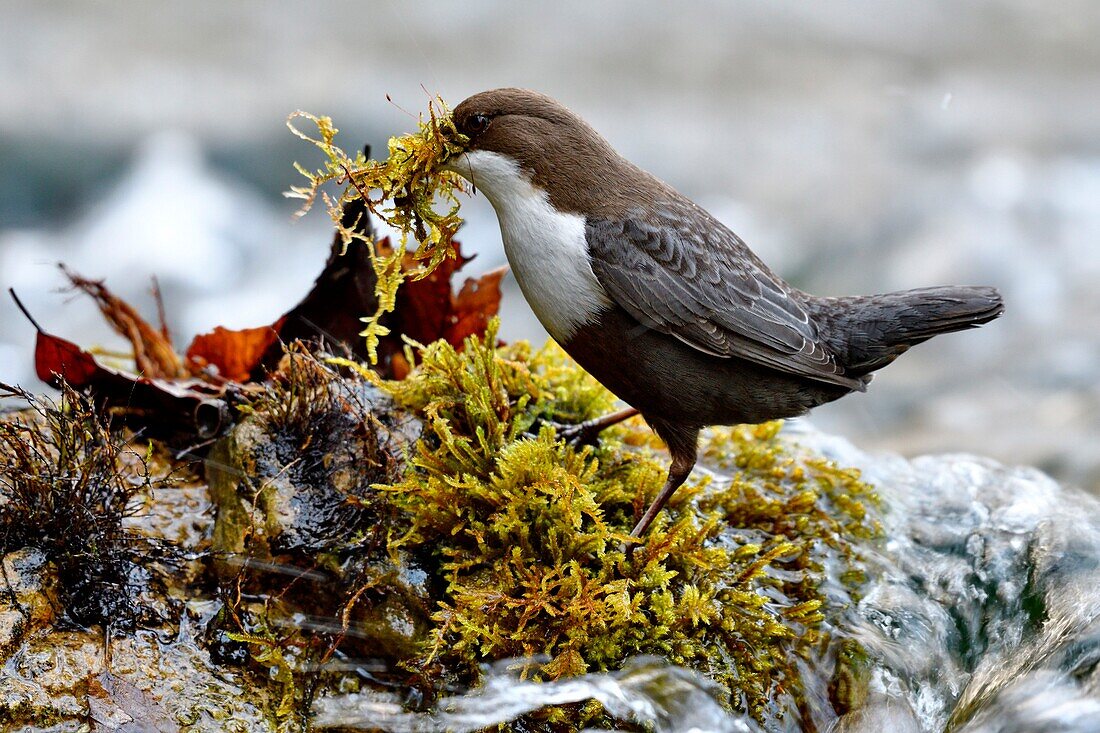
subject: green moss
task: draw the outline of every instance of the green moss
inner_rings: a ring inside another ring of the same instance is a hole
[[[778,439],[779,423],[713,430],[702,449],[711,464],[725,464],[735,476],[729,486],[707,487],[706,477],[680,489],[630,560],[621,549],[633,524],[663,483],[667,460],[649,449],[649,432],[639,420],[606,432],[598,448],[574,448],[557,439],[550,421],[573,422],[602,414],[614,399],[554,346],[535,353],[524,343],[496,348],[495,323],[483,340],[469,339],[461,352],[440,341],[424,348],[419,369],[405,381],[387,385],[399,404],[420,414],[427,424],[402,481],[384,488],[408,518],[408,530],[391,539],[391,548],[428,550],[436,560],[444,587],[428,645],[412,666],[438,682],[444,676],[476,681],[479,663],[512,656],[546,655],[540,674],[550,679],[620,666],[630,656],[653,653],[701,671],[730,689],[733,705],[761,718],[775,711],[778,696],[799,691],[797,659],[814,653],[840,609],[832,606],[822,587],[827,573],[855,587],[860,578],[857,544],[879,532],[866,509],[875,497],[855,472],[813,457],[791,453]]]
[[[291,187],[287,195],[304,201],[298,216],[305,214],[319,197],[323,200],[345,248],[356,240],[369,247],[376,278],[377,311],[364,319],[367,348],[372,362],[376,361],[378,339],[390,332],[381,322],[384,315],[395,309],[397,290],[408,276],[418,280],[428,276],[444,259],[458,255],[452,239],[461,224],[457,194],[468,189],[464,180],[456,173],[440,169],[448,158],[463,151],[470,140],[458,131],[442,98],[431,100],[426,118],[420,117],[417,132],[390,138],[386,161],[368,160],[364,151],[352,158],[334,143],[337,131],[330,118],[299,111],[289,116],[287,126],[297,136],[317,146],[326,158],[321,168],[311,171],[296,163],[295,167],[307,180],[307,185]],[[384,247],[365,233],[357,220],[349,226],[343,218],[349,204],[360,201],[366,209],[399,233],[396,247]],[[422,264],[410,272],[406,260],[410,234],[420,243],[414,256]],[[296,128],[294,121],[301,118],[317,125],[316,139]],[[322,189],[331,182],[343,187],[341,194],[332,197]]]
[[[233,641],[247,644],[253,661],[268,673],[264,681],[279,703],[268,709],[272,729],[278,731],[294,731],[307,729],[309,710],[313,695],[313,689],[304,678],[310,676],[301,669],[313,660],[308,658],[313,645],[296,643],[297,633],[282,639],[264,625],[249,633],[229,633],[227,637]]]

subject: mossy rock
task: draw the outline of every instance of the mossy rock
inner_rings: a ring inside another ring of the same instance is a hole
[[[55,617],[55,610],[58,606],[56,570],[48,562],[44,552],[34,548],[27,548],[1,556],[3,584],[0,594],[0,663],[5,662],[24,638],[51,624]]]
[[[291,562],[342,549],[357,543],[371,553],[384,544],[388,505],[378,499],[371,485],[393,481],[402,471],[405,451],[418,434],[418,422],[395,408],[391,399],[376,387],[358,380],[344,379],[307,354],[291,352],[273,378],[273,385],[244,411],[248,414],[212,449],[206,463],[206,473],[217,514],[214,533],[214,549],[226,557],[272,562],[277,557]]]
[[[264,710],[275,707],[265,689],[246,689],[211,663],[208,655],[188,637],[165,641],[156,632],[147,629],[132,636],[114,638],[105,652],[102,632],[57,631],[29,640],[19,656],[0,669],[0,728],[7,730],[35,729],[57,725],[61,730],[77,730],[89,721],[95,721],[97,730],[230,731],[241,733],[272,730]]]
[[[497,349],[492,329],[483,340],[469,339],[461,352],[440,341],[424,349],[419,369],[406,380],[387,385],[399,405],[424,418],[425,428],[401,480],[383,488],[408,522],[405,534],[391,540],[391,547],[428,553],[441,586],[427,648],[411,664],[435,681],[477,682],[481,663],[512,657],[544,657],[536,677],[554,679],[618,667],[638,655],[655,655],[700,671],[730,691],[730,704],[762,721],[798,709],[802,692],[799,665],[808,658],[840,658],[837,709],[845,709],[862,694],[843,668],[860,666],[859,655],[832,650],[832,634],[863,581],[860,547],[879,535],[873,491],[854,472],[789,447],[779,439],[780,423],[708,431],[703,444],[703,468],[677,494],[631,557],[623,549],[633,525],[662,484],[668,461],[640,420],[605,433],[598,447],[573,447],[558,439],[553,425],[591,418],[611,408],[614,398],[552,346],[536,353],[523,343]],[[545,724],[594,722],[559,709],[540,716]]]
[[[498,347],[494,328],[482,339],[468,339],[461,350],[439,341],[408,357],[420,364],[405,381],[383,382],[365,372],[350,375],[295,349],[206,460],[206,476],[216,510],[212,587],[189,589],[221,609],[196,637],[222,668],[257,688],[256,729],[305,730],[314,697],[370,687],[361,678],[326,666],[335,658],[380,660],[386,684],[425,708],[456,689],[477,688],[490,664],[513,657],[526,657],[531,680],[562,680],[585,673],[619,669],[649,655],[692,669],[713,681],[724,706],[749,713],[767,726],[781,717],[799,716],[806,697],[830,697],[837,713],[855,708],[865,695],[864,655],[844,632],[844,619],[863,586],[863,552],[878,540],[875,495],[857,474],[783,441],[779,423],[712,430],[705,434],[699,469],[674,498],[630,557],[623,549],[631,529],[664,480],[668,457],[640,418],[605,432],[596,446],[572,446],[559,439],[555,426],[595,417],[614,407],[614,398],[552,345],[538,351],[523,343]],[[592,701],[532,712],[512,725],[515,730],[562,730],[623,725]],[[836,669],[829,690],[817,671],[810,690],[801,670]],[[69,714],[47,700],[35,712]],[[83,680],[100,673],[88,658]],[[128,683],[154,693],[135,675]]]

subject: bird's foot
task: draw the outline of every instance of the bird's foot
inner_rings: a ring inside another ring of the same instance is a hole
[[[629,407],[618,411],[579,423],[561,423],[550,420],[543,420],[537,423],[527,434],[532,435],[536,433],[539,426],[546,425],[554,427],[558,436],[564,439],[566,443],[575,446],[596,445],[601,432],[606,429],[638,414],[636,409]]]
[[[597,445],[600,434],[605,426],[601,424],[599,420],[589,420],[584,422],[572,424],[562,423],[547,420],[542,423],[554,428],[558,437],[562,439],[569,445],[576,447],[588,445],[593,446]]]
[[[546,419],[535,422],[523,436],[530,438],[537,437],[539,431],[544,425],[554,428],[556,435],[570,445],[577,447],[585,445],[595,446],[598,441],[598,437],[602,428],[592,424],[595,421],[588,421],[580,423],[563,423]]]

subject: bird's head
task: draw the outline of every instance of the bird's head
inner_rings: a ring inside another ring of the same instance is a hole
[[[495,204],[524,181],[550,194],[551,199],[562,198],[569,188],[591,190],[599,181],[595,172],[616,168],[625,162],[595,130],[574,113],[550,97],[526,89],[502,88],[473,95],[462,102],[453,111],[452,116],[458,131],[470,138],[466,151],[448,161],[444,167],[465,176]]]

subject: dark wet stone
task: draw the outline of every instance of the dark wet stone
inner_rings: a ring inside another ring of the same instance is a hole
[[[233,554],[247,553],[251,558],[266,561],[287,554],[308,555],[336,550],[353,543],[370,545],[383,528],[378,512],[383,510],[371,485],[394,481],[402,472],[404,450],[419,436],[419,422],[394,408],[389,398],[377,388],[360,382],[336,380],[330,383],[325,405],[316,405],[313,419],[307,424],[285,424],[262,411],[245,418],[213,449],[207,462],[207,477],[217,512],[213,547],[219,552]]]

